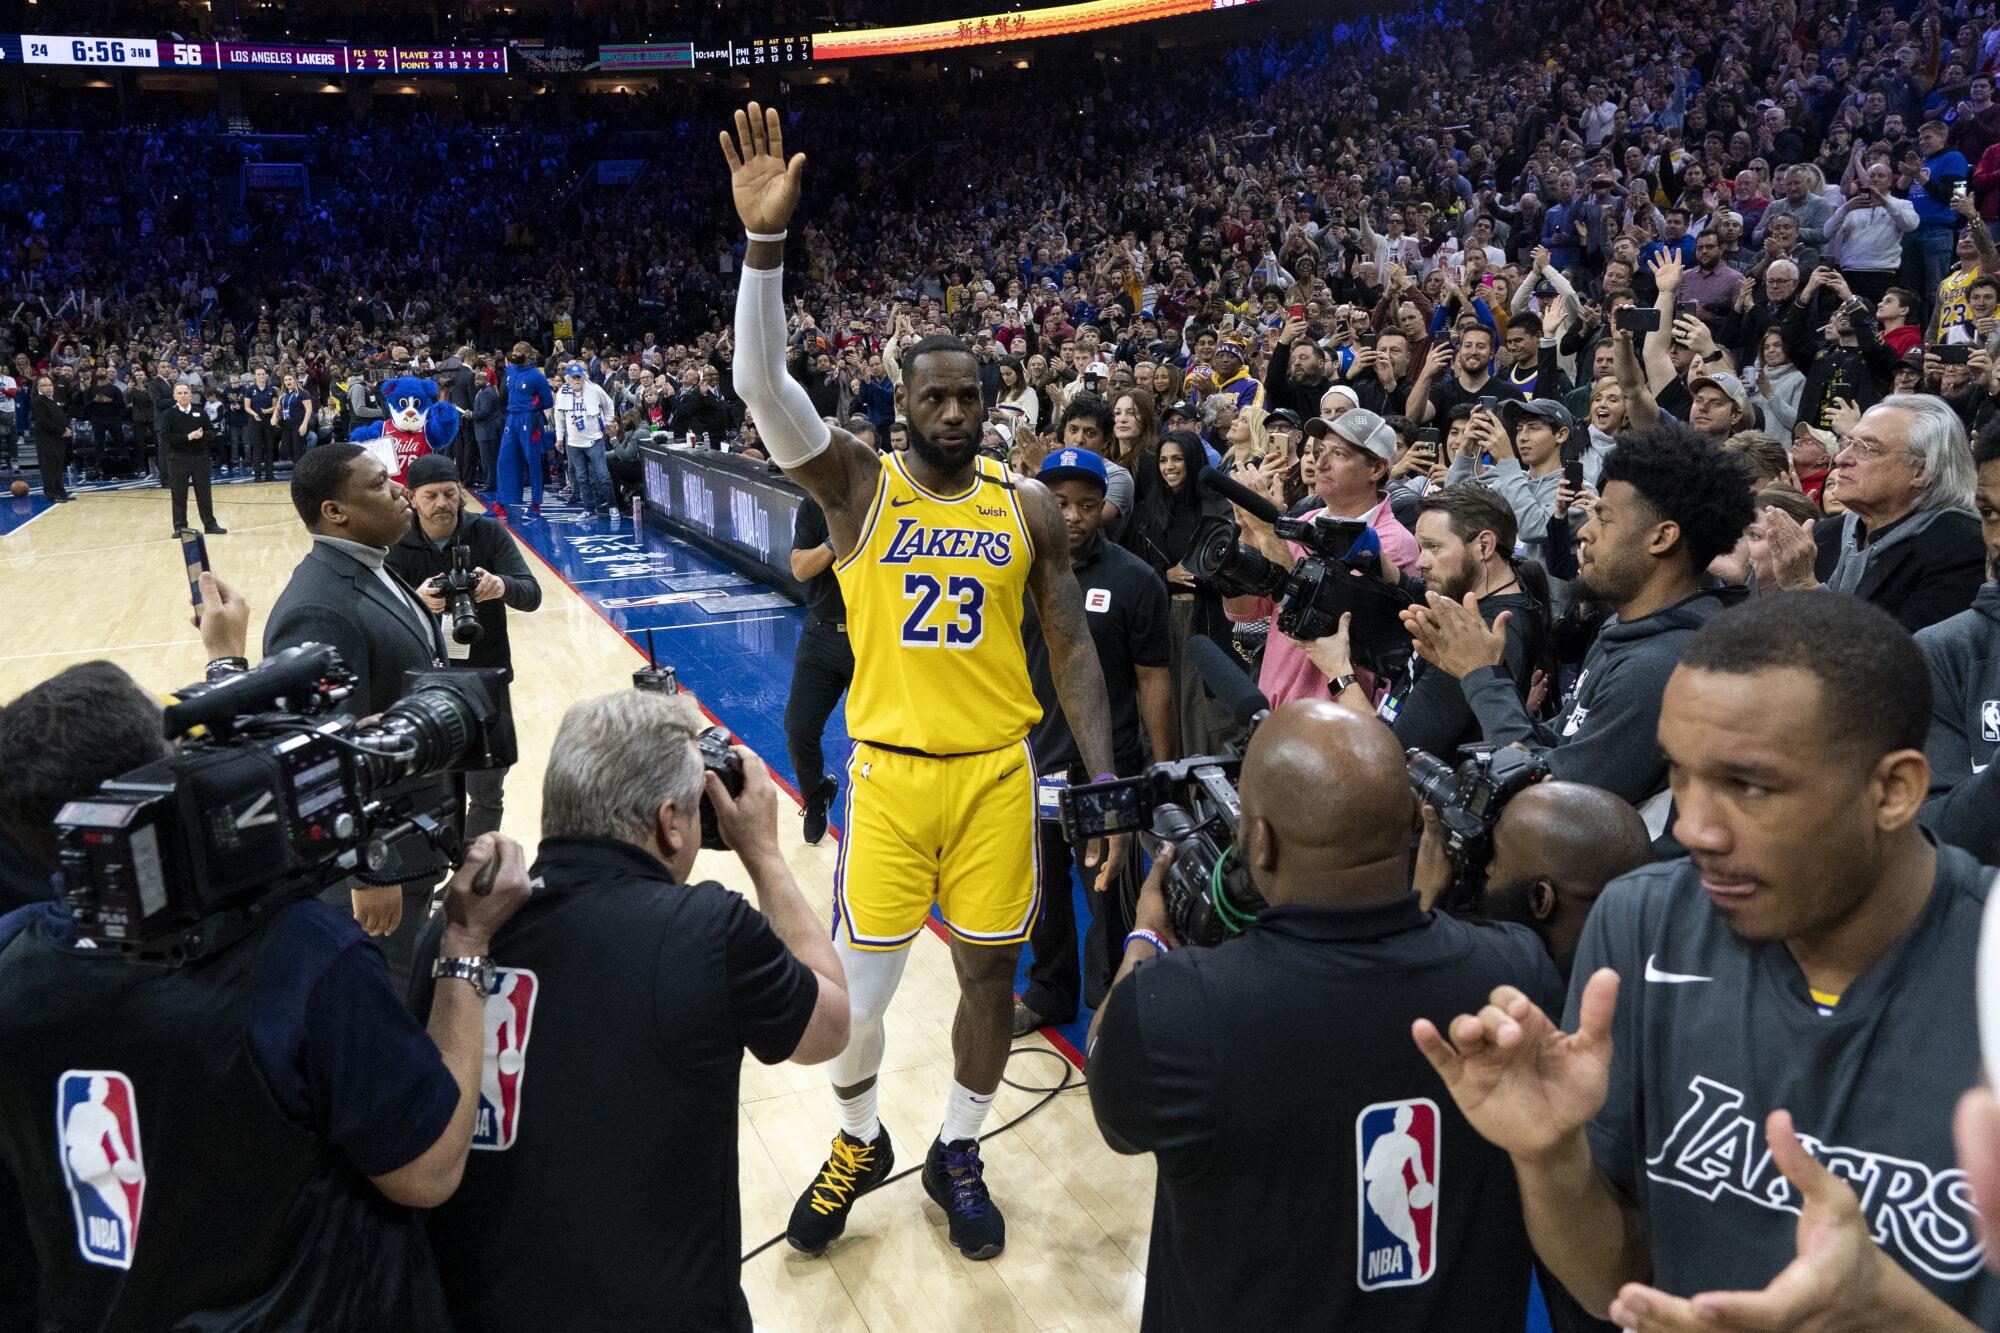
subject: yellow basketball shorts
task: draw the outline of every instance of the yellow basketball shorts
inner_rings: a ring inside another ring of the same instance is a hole
[[[919,756],[854,742],[845,773],[843,834],[835,878],[835,938],[845,929],[855,947],[879,950],[901,949],[920,931],[934,901],[953,937],[978,945],[1013,945],[1027,941],[1040,906],[1040,859],[1036,776],[1032,753],[1026,742],[979,754],[947,757]]]

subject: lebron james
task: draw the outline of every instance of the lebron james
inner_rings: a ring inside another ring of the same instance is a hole
[[[785,231],[799,200],[804,155],[784,159],[780,114],[752,103],[720,137],[736,207],[748,237],[735,317],[734,387],[753,413],[772,457],[826,512],[856,666],[846,710],[853,747],[845,775],[844,831],[835,883],[835,931],[852,1001],[852,1041],[829,1065],[841,1120],[827,1162],[796,1205],[786,1234],[794,1248],[816,1255],[843,1231],[855,1199],[891,1176],[894,1150],[876,1111],[876,1077],[884,1047],[883,1016],[933,903],[945,924],[961,994],[953,1027],[954,1081],[922,1174],[926,1193],[946,1212],[952,1244],[970,1259],[991,1259],[1005,1247],[1004,1219],[985,1186],[977,1139],[1007,1060],[1016,959],[1039,910],[1036,770],[1026,737],[1040,714],[1028,680],[1021,630],[1025,596],[1034,597],[1060,699],[1090,771],[1111,774],[1110,711],[1057,503],[1041,485],[978,455],[984,409],[977,363],[969,346],[953,336],[928,337],[904,353],[896,406],[908,423],[909,452],[885,455],[823,422],[785,369],[786,327],[781,294]]]

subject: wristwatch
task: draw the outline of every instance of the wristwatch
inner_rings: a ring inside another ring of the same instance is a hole
[[[1349,687],[1357,684],[1357,678],[1354,674],[1348,673],[1334,678],[1330,681],[1329,688],[1330,694],[1336,698],[1340,695]]]
[[[433,963],[432,974],[433,979],[458,978],[470,982],[484,996],[493,995],[496,982],[496,967],[491,957],[440,957]]]

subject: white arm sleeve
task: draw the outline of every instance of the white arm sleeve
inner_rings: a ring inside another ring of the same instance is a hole
[[[742,267],[734,324],[735,355],[733,367],[735,392],[751,410],[771,459],[784,468],[799,466],[824,452],[831,440],[831,433],[802,387],[785,369],[786,336],[782,300],[782,268],[764,269]]]

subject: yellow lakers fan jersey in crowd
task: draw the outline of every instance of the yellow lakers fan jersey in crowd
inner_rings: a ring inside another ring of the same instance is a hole
[[[975,481],[958,496],[940,496],[914,483],[897,455],[888,453],[856,548],[834,566],[844,598],[855,669],[846,704],[846,731],[855,740],[938,755],[982,753],[1019,743],[1041,715],[1027,673],[1021,626],[1034,545],[1005,465],[979,456]]]

